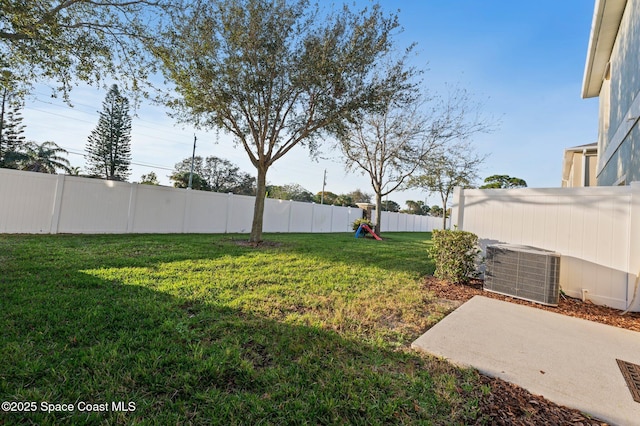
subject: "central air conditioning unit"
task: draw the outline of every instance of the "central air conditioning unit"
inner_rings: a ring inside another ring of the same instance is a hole
[[[560,254],[550,251],[527,246],[506,244],[495,244],[487,247],[485,281],[483,286],[484,290],[556,307],[559,300],[559,282]]]

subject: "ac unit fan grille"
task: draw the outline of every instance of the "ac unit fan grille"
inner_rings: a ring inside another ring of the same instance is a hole
[[[507,295],[552,306],[557,306],[559,299],[559,278],[560,256],[556,253],[531,247],[501,244],[487,247],[487,256],[484,289],[488,291]]]

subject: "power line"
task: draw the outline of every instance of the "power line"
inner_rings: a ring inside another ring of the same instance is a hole
[[[76,117],[71,117],[61,114],[56,113],[49,111],[43,110],[36,108],[30,107],[26,107],[23,109],[29,109],[40,112],[60,117],[92,124],[94,123],[86,120],[84,120],[80,119]]]
[[[174,171],[174,168],[170,168],[166,166],[164,166],[148,163],[136,162],[132,161],[130,164],[144,167],[161,169],[163,170]],[[59,145],[60,147],[64,149],[70,154],[82,156],[84,157],[86,153],[73,149],[69,148]]]
[[[174,126],[169,126],[159,123],[135,117],[136,122],[135,127],[140,127],[155,130],[160,128],[163,133],[172,133],[184,140],[185,135],[176,130]],[[26,105],[24,109],[37,111],[43,113],[67,119],[85,123],[94,124],[93,120],[89,121],[84,119],[68,115],[53,112]],[[278,165],[275,168],[280,172],[284,172],[294,176],[308,173],[310,169],[288,164],[286,166]],[[164,141],[179,145],[191,144],[177,139],[170,139],[151,135],[144,133],[135,132],[137,137],[145,137],[157,141]],[[34,99],[38,102],[78,113],[89,115],[94,114],[89,112],[78,109],[73,109],[67,106],[54,103],[38,99]],[[166,166],[140,162],[133,162],[130,164],[145,167],[156,168],[171,171],[175,169]],[[241,157],[246,160],[246,157],[232,154],[225,156],[233,159],[231,161],[242,161]],[[74,105],[84,106],[93,110],[95,106],[74,102]],[[73,152],[73,150],[67,149],[71,154],[84,156],[83,152]],[[153,123],[155,127],[142,125],[137,121],[142,121],[146,123]],[[56,126],[50,126],[50,128],[56,128]],[[46,125],[40,124],[41,128]]]
[[[32,107],[26,107],[24,108],[64,118],[71,120],[74,120],[90,124],[94,124],[94,122],[85,120],[79,118],[44,110]],[[162,140],[164,141],[182,145],[187,145],[187,143],[174,139],[169,139],[165,138],[138,132],[136,132],[136,136],[142,136],[156,140]],[[153,130],[157,129],[159,127],[153,127],[136,124],[136,127],[141,127]],[[178,134],[176,131],[175,133],[177,136]]]
[[[59,108],[60,108],[66,111],[71,111],[88,115],[93,115],[100,112],[95,109],[95,105],[90,105],[78,102],[73,102],[74,107],[75,105],[82,106],[91,110],[89,111],[79,109],[63,104],[56,103],[38,98],[34,98],[33,101]],[[165,133],[170,132],[176,135],[183,137],[184,135],[180,130],[176,129],[175,125],[170,126],[142,118],[138,116],[133,116],[136,123],[135,127],[140,127],[155,130],[157,130],[159,126],[164,128],[163,132]],[[66,118],[83,122],[92,123],[95,121],[87,121],[79,118],[52,112],[25,105],[24,109],[29,110],[29,109]],[[186,142],[182,142],[171,140],[164,138],[156,138],[182,144],[187,144]],[[43,92],[33,92],[37,95],[46,96]],[[152,124],[154,126],[151,126],[140,124],[140,122]],[[155,137],[145,134],[140,134],[149,137]]]

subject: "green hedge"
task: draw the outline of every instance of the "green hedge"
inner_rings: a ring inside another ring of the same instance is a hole
[[[352,225],[354,231],[357,231],[358,227],[359,229],[360,224],[364,224],[363,223],[367,225],[372,229],[373,229],[373,224],[370,220],[366,219],[358,219],[354,221]]]
[[[437,278],[461,284],[468,283],[470,279],[477,275],[477,265],[479,258],[478,237],[474,233],[457,230],[434,230],[432,236],[432,247],[428,248],[429,256],[434,260],[436,267],[434,274]]]

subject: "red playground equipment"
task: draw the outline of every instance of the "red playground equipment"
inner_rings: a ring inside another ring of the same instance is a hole
[[[373,236],[376,240],[382,240],[379,236],[375,234],[375,232],[366,224],[362,223],[358,228],[355,235],[355,238],[357,238],[362,234],[364,237],[364,233],[367,232]]]

